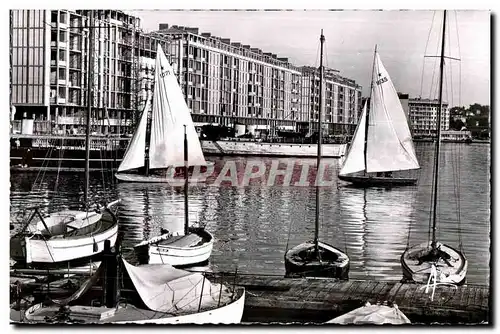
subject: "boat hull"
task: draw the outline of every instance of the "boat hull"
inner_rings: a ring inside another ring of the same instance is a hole
[[[88,324],[93,323],[135,324],[233,324],[240,323],[243,315],[245,300],[245,288],[236,288],[235,299],[231,302],[221,307],[205,310],[201,312],[176,316],[154,311],[137,309],[133,314],[128,314],[121,309],[118,309],[115,316],[111,318],[97,321],[83,321]],[[41,315],[43,308],[42,304],[36,304],[28,309],[25,313],[25,318],[26,322],[37,323],[41,322],[46,323],[45,316],[48,313],[46,309],[43,315]],[[54,315],[60,307],[50,307]]]
[[[176,178],[155,175],[151,175],[147,176],[138,174],[116,173],[115,176],[119,181],[124,182],[147,183],[163,183],[180,186],[184,185],[184,178],[174,177]],[[206,177],[197,177],[189,176],[189,183],[202,183],[206,182]]]
[[[386,324],[399,325],[410,324],[411,322],[404,313],[400,311],[397,305],[382,305],[378,304],[372,305],[368,302],[365,306],[360,307],[354,310],[326,322],[325,323],[344,325],[350,324],[361,325],[388,325]]]
[[[436,267],[438,272],[436,279],[436,283],[443,283],[461,285],[465,283],[468,266],[468,261],[462,253],[450,246],[439,243],[438,244],[441,250],[451,256],[450,262],[451,266],[446,263],[442,260],[438,262]],[[402,267],[404,281],[414,282],[424,284],[428,283],[431,272],[431,263],[427,262],[419,263],[417,256],[431,247],[429,242],[409,247],[401,256],[400,260]]]
[[[285,255],[285,277],[310,277],[333,278],[337,278],[343,280],[347,280],[349,271],[349,260],[348,256],[338,249],[320,241],[318,245],[322,254],[322,262],[316,261],[309,261],[303,258],[305,253],[314,251],[314,242],[306,242],[295,247],[287,251]]]
[[[133,247],[141,264],[171,264],[172,266],[181,267],[197,265],[207,263],[211,255],[213,247],[213,236],[207,230],[200,228],[190,228],[190,234],[195,234],[202,238],[202,244],[195,246],[189,246],[164,245],[155,241],[157,238],[150,239],[147,244],[141,244],[141,246]]]
[[[74,264],[83,262],[101,253],[104,249],[105,240],[109,240],[112,247],[115,244],[118,233],[118,223],[115,217],[110,213],[106,213],[109,220],[105,222],[97,222],[93,224],[107,224],[104,228],[94,234],[87,234],[71,236],[71,234],[60,234],[46,239],[39,234],[34,236],[20,235],[13,236],[10,240],[11,253],[11,258],[19,264],[28,264],[33,267],[52,267],[60,265],[65,265],[69,262]],[[95,216],[101,217],[99,214]]]
[[[207,155],[214,155],[225,156],[229,155],[246,156],[273,156],[296,157],[317,157],[317,144],[278,143],[272,143],[253,141],[241,141],[219,140],[217,141],[203,140],[201,142],[203,153]],[[339,158],[345,155],[347,144],[322,144],[322,157],[327,158]]]
[[[417,182],[417,178],[388,177],[366,176],[338,175],[338,178],[343,181],[351,182],[354,186],[361,187],[373,187],[378,186],[383,187],[404,186],[415,185]]]

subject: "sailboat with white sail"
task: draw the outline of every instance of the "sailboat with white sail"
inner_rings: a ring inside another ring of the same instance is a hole
[[[34,305],[25,311],[25,323],[46,323],[58,324],[62,323],[87,324],[228,324],[240,323],[243,315],[245,300],[245,288],[237,286],[230,287],[225,284],[212,282],[202,273],[177,269],[167,264],[158,264],[134,266],[123,259],[119,249],[115,252],[106,252],[104,260],[95,274],[83,283],[77,291],[67,298],[48,301]]]
[[[148,99],[135,132],[128,146],[122,161],[115,176],[119,181],[130,182],[159,183],[172,182],[177,168],[183,166],[183,133],[185,124],[189,143],[189,167],[199,166],[200,170],[211,164],[206,161],[202,151],[200,141],[192,120],[191,115],[172,67],[166,57],[160,45],[158,43],[155,64],[155,73],[150,130],[148,132],[148,112],[150,108],[150,103]],[[191,182],[202,182],[204,178],[195,179],[191,176]],[[166,173],[159,175],[151,170],[161,171],[166,169]],[[145,168],[145,175],[136,169]],[[130,173],[133,169],[136,173]]]
[[[285,265],[286,277],[317,277],[347,279],[348,276],[350,258],[343,252],[334,246],[319,241],[319,226],[320,188],[316,185],[316,202],[315,233],[314,240],[300,244],[288,250],[285,254]],[[320,39],[321,45],[320,68],[320,97],[318,129],[318,134],[317,170],[319,170],[321,159],[322,131],[323,85],[324,70],[323,67],[323,46],[325,39],[322,29]]]
[[[93,97],[92,99],[93,74],[91,70],[88,77],[88,109],[86,117],[86,145],[84,201],[84,210],[63,210],[44,215],[37,208],[33,208],[33,212],[20,231],[10,238],[10,257],[20,265],[28,265],[32,267],[50,267],[65,266],[70,263],[76,263],[83,262],[103,251],[106,240],[111,241],[111,247],[115,244],[118,232],[118,221],[114,209],[119,200],[92,208],[89,204],[89,183],[90,123]],[[89,51],[89,68],[94,69],[93,52]],[[91,28],[89,37],[93,42],[93,28]],[[90,43],[92,49],[94,43]],[[93,22],[92,15],[90,21]]]
[[[435,142],[436,149],[435,151],[433,179],[432,226],[432,239],[425,243],[408,247],[402,254],[400,259],[403,271],[403,278],[408,281],[413,281],[419,283],[428,283],[432,278],[436,283],[449,284],[462,284],[465,282],[468,265],[468,261],[463,252],[451,246],[438,242],[436,235],[437,225],[437,213],[440,155],[440,149],[442,120],[444,59],[445,45],[446,11],[444,11],[442,34],[442,40],[440,62],[440,75],[439,98],[437,116],[437,138]]]
[[[190,226],[189,221],[188,193],[189,187],[188,177],[189,155],[189,149],[187,127],[184,125],[184,229],[183,234],[176,233],[176,234],[166,231],[161,235],[142,242],[134,247],[134,249],[141,263],[165,263],[181,267],[203,264],[207,262],[211,254],[214,240],[212,234],[203,227],[199,226],[198,227]]]
[[[416,155],[408,122],[394,85],[375,48],[370,97],[370,106],[365,102],[360,120],[356,129],[353,139],[338,176],[340,180],[351,182],[353,185],[366,187],[373,186],[395,186],[412,185],[417,182],[417,178],[407,177],[395,177],[391,174],[396,171],[413,170],[420,168]]]

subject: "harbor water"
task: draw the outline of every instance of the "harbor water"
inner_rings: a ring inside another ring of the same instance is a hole
[[[399,281],[402,277],[400,257],[407,246],[428,240],[431,214],[434,147],[431,143],[415,143],[421,169],[415,173],[420,178],[417,186],[387,189],[381,188],[360,189],[351,187],[336,178],[339,160],[333,160],[332,185],[321,187],[320,216],[320,240],[344,249],[351,260],[349,278]],[[189,187],[189,215],[192,222],[196,221],[205,226],[214,235],[215,241],[209,268],[214,271],[236,271],[243,273],[284,275],[284,255],[287,249],[314,237],[315,187],[251,184],[247,186],[215,185],[208,183]],[[467,283],[489,285],[490,273],[490,203],[491,199],[490,172],[490,144],[449,144],[442,144],[438,214],[437,240],[455,247],[462,247],[469,262]],[[110,171],[91,174],[91,197],[98,198],[108,195],[111,201],[119,197],[122,201],[119,206],[119,228],[124,234],[123,246],[126,257],[133,261],[133,245],[160,232],[161,227],[175,232],[183,229],[184,209],[183,188],[162,184],[117,183]],[[11,220],[18,229],[29,213],[24,208],[42,204],[45,211],[70,205],[82,199],[84,186],[84,174],[30,173],[11,174]],[[244,162],[246,158],[206,158],[221,166],[230,161]],[[273,158],[260,158],[266,166],[272,165]],[[315,165],[315,159],[310,159],[311,166]]]

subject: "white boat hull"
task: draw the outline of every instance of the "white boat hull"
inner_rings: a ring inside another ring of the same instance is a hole
[[[117,239],[118,225],[116,225],[104,233],[97,235],[94,237],[84,237],[76,239],[42,240],[32,240],[28,237],[25,237],[26,247],[26,263],[53,263],[69,261],[81,258],[90,257],[104,251],[104,242],[109,239],[112,247],[113,247]]]
[[[152,175],[147,176],[138,174],[116,173],[115,176],[119,181],[125,182],[148,183],[164,183],[181,186],[184,184],[184,178],[180,177],[172,177]],[[206,177],[193,177],[192,174],[189,178],[189,183],[202,183],[206,182]]]
[[[317,157],[317,144],[276,143],[271,143],[252,141],[240,141],[220,140],[216,141],[202,140],[201,145],[203,153],[210,155],[241,155],[270,156],[306,157]],[[322,144],[322,157],[327,158],[339,158],[345,155],[347,144]]]
[[[35,231],[31,230],[27,235],[22,235],[13,236],[10,241],[11,253],[11,257],[18,262],[24,262],[30,264],[54,264],[88,258],[100,253],[104,250],[104,244],[107,239],[113,247],[116,241],[118,232],[118,226],[115,216],[109,212],[105,213],[106,218],[103,217],[103,213],[91,212],[88,213],[84,212],[67,210],[54,213],[44,220],[45,224],[38,222]],[[115,202],[107,207],[114,205]]]
[[[245,288],[237,288],[237,294],[239,295],[236,300],[221,307],[215,308],[197,313],[188,314],[176,316],[169,315],[159,312],[155,312],[148,310],[143,310],[139,312],[134,312],[141,314],[145,319],[134,319],[131,317],[127,320],[117,320],[126,315],[126,312],[121,316],[119,308],[115,316],[107,319],[96,321],[85,321],[86,324],[97,323],[132,324],[233,324],[240,323],[243,315],[245,300]],[[43,304],[36,304],[28,309],[25,313],[25,320],[28,322],[45,322],[45,315],[41,314],[43,310]],[[54,313],[60,308],[57,306],[50,306],[51,309]]]
[[[143,252],[147,246],[149,258],[148,264],[169,264],[173,266],[188,266],[206,262],[210,258],[213,247],[213,236],[207,231],[203,229],[203,235],[204,233],[207,241],[198,246],[185,246],[165,245],[158,243],[158,238],[153,238],[135,247],[136,252]]]
[[[181,248],[156,246],[150,246],[149,253],[149,264],[170,264],[173,266],[183,266],[196,264],[206,262],[210,257],[213,246],[213,242],[211,242],[199,247],[196,249]]]
[[[241,297],[229,304],[219,308],[198,313],[191,314],[173,317],[133,321],[119,321],[114,323],[121,324],[128,324],[132,323],[137,324],[236,324],[241,322],[243,314],[245,301],[245,291],[243,290]]]

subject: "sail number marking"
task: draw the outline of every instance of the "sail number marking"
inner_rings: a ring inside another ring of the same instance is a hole
[[[376,84],[379,85],[383,83],[388,81],[387,77],[384,77],[376,81]]]

